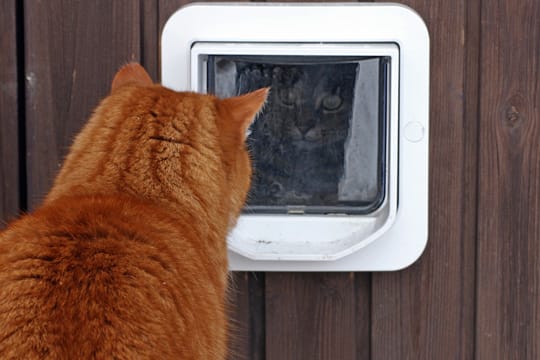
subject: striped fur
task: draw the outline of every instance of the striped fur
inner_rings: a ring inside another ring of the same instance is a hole
[[[224,359],[226,355],[226,319],[224,311],[227,282],[227,259],[225,237],[239,214],[250,184],[251,168],[244,142],[244,131],[264,102],[267,94],[264,89],[236,98],[221,100],[212,96],[176,92],[152,83],[144,68],[131,63],[119,71],[113,82],[111,95],[104,99],[76,139],[49,194],[40,208],[9,225],[0,235],[0,359]]]

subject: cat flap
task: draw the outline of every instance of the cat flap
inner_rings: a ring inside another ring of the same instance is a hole
[[[230,269],[248,271],[344,271],[400,269],[415,260],[425,247],[427,238],[429,119],[429,36],[425,24],[416,12],[400,4],[290,4],[284,5],[267,3],[256,6],[237,4],[199,4],[183,8],[169,18],[161,37],[161,77],[164,85],[172,88],[203,92],[226,98],[268,86],[272,87],[264,110],[252,124],[246,143],[253,165],[253,177],[245,211],[228,238]],[[212,18],[216,25],[210,28],[203,18]],[[331,26],[320,26],[335,18]]]
[[[271,86],[272,90],[265,104],[265,109],[251,126],[247,141],[254,164],[254,175],[246,212],[269,213],[331,213],[368,214],[378,209],[384,202],[386,195],[387,171],[387,143],[386,132],[389,118],[386,109],[389,81],[390,56],[380,53],[375,56],[316,56],[304,57],[285,55],[205,55],[206,62],[203,66],[206,91],[225,97],[259,88]]]
[[[123,66],[116,74],[112,82],[111,91],[114,91],[119,88],[127,84],[132,84],[136,85],[145,86],[152,85],[153,83],[152,79],[146,71],[140,64],[136,63],[130,63]]]

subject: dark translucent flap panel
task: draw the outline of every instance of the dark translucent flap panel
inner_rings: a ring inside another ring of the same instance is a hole
[[[384,200],[386,176],[385,172],[387,115],[388,67],[389,57],[333,57],[317,56],[303,57],[281,56],[208,56],[206,74],[208,92],[224,98],[270,86],[271,90],[266,107],[253,124],[247,141],[254,164],[254,173],[247,211],[253,212],[357,213],[364,214],[374,211]]]

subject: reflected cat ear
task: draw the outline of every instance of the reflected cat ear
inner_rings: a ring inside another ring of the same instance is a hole
[[[136,63],[130,63],[123,66],[116,74],[112,82],[111,91],[113,92],[117,89],[127,84],[132,84],[144,86],[152,85],[153,81],[152,80],[144,68],[140,64]]]
[[[223,112],[228,120],[234,124],[236,128],[239,128],[240,132],[244,135],[258,113],[262,108],[267,98],[270,88],[261,88],[261,89],[239,96],[225,99],[219,101],[219,111]]]

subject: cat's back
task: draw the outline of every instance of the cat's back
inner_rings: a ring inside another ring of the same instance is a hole
[[[215,309],[221,308],[223,304],[210,304],[216,298],[216,274],[212,273],[218,264],[205,263],[207,249],[196,240],[210,236],[204,226],[196,226],[188,215],[171,217],[157,206],[127,198],[94,196],[59,199],[11,224],[0,236],[0,358],[149,358],[159,353],[161,358],[205,359],[213,357],[205,349],[204,342],[212,343],[213,334],[199,324],[220,323],[225,321]],[[171,243],[171,237],[179,240]]]

